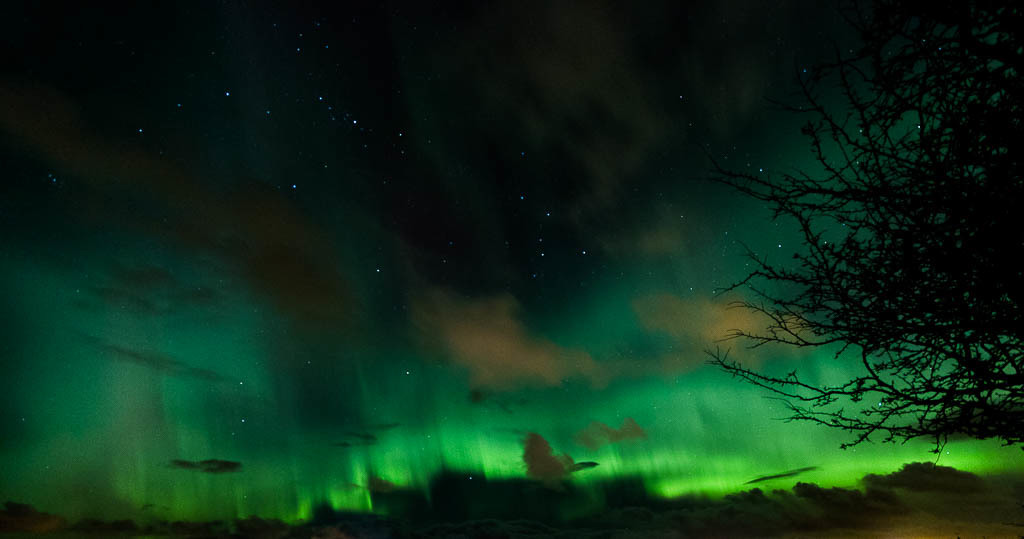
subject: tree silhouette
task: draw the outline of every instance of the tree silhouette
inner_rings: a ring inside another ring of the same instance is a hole
[[[732,288],[748,289],[750,300],[738,305],[768,316],[770,326],[760,332],[734,331],[729,337],[744,339],[752,348],[773,342],[800,347],[830,346],[836,361],[859,363],[856,376],[834,385],[808,383],[794,371],[780,378],[751,370],[728,358],[726,350],[709,350],[712,362],[731,374],[772,391],[788,403],[792,418],[846,430],[855,436],[843,448],[880,437],[886,442],[933,436],[937,453],[950,437],[992,438],[1024,448],[1024,262],[1024,178],[1024,9],[1013,2],[881,0],[843,5],[844,13],[860,35],[862,47],[800,76],[803,106],[786,108],[811,116],[803,128],[816,161],[815,170],[755,175],[717,167],[716,179],[770,206],[776,219],[791,218],[802,233],[802,246],[792,261],[776,262],[747,250],[755,269]]]

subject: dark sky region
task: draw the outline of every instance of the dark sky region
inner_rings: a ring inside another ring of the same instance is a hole
[[[1015,534],[1024,518],[1019,450],[967,440],[951,441],[936,461],[929,441],[838,449],[844,434],[781,421],[783,405],[706,365],[704,350],[731,329],[759,324],[715,291],[746,274],[742,245],[773,257],[788,258],[799,244],[787,223],[773,222],[765,209],[711,182],[702,146],[725,165],[759,173],[811,167],[799,118],[771,109],[766,98],[794,100],[795,73],[856,42],[828,2],[331,2],[321,6],[223,1],[104,6],[31,2],[5,6],[0,35],[6,58],[0,70],[0,467],[0,531],[90,533],[204,534],[357,536],[399,529],[430,536],[496,532],[527,535],[623,530],[623,537],[724,534]],[[773,373],[799,369],[814,380],[829,381],[853,371],[820,352],[735,347],[732,356]]]

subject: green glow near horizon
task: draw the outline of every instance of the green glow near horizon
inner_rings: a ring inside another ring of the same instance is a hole
[[[1024,451],[992,441],[953,440],[936,456],[930,440],[840,448],[848,433],[780,420],[788,410],[759,389],[705,365],[706,351],[728,328],[723,288],[749,274],[745,245],[774,264],[788,264],[805,238],[791,221],[773,220],[769,205],[710,181],[710,160],[749,174],[823,173],[801,129],[813,117],[764,106],[763,97],[801,106],[793,69],[835,60],[823,37],[855,52],[858,40],[834,10],[809,3],[701,3],[645,2],[626,7],[567,2],[508,6],[340,10],[326,5],[250,10],[204,2],[189,9],[47,10],[14,8],[9,19],[25,22],[4,36],[21,52],[0,83],[0,332],[0,500],[22,503],[69,520],[200,521],[257,517],[297,523],[336,511],[397,516],[425,501],[434,508],[520,507],[508,494],[535,493],[552,519],[591,516],[619,502],[666,506],[670,498],[716,498],[751,489],[790,489],[797,482],[862,489],[862,478],[925,460],[999,478],[1024,473]],[[772,375],[796,370],[811,383],[845,379],[853,370],[824,351],[740,347],[729,355]],[[557,454],[599,465],[565,475],[563,490],[527,476],[523,445],[529,432],[542,436]],[[593,421],[618,429],[630,417],[647,435],[591,449],[576,440]],[[841,118],[849,108],[841,91],[825,84],[814,93]],[[804,473],[748,485],[752,479],[798,469]]]
[[[309,406],[299,410],[303,387],[276,383],[283,376],[302,376],[303,364],[283,364],[273,337],[282,325],[263,302],[237,291],[215,312],[196,310],[155,320],[130,315],[107,306],[85,311],[68,305],[68,294],[83,286],[79,277],[14,259],[1,268],[14,291],[10,299],[23,307],[27,344],[18,353],[33,359],[22,367],[16,414],[25,431],[17,443],[0,446],[0,457],[10,467],[0,488],[0,496],[55,510],[69,517],[196,519],[263,517],[293,522],[309,519],[318,506],[357,512],[380,512],[368,487],[374,477],[428,495],[431,479],[445,471],[493,480],[525,478],[521,442],[526,432],[540,433],[558,453],[601,464],[567,478],[592,496],[590,503],[601,504],[603,488],[615,479],[639,478],[651,496],[721,495],[750,488],[787,488],[799,480],[830,486],[856,486],[863,474],[892,472],[909,461],[934,460],[928,440],[900,445],[866,445],[841,452],[842,433],[773,420],[784,410],[757,390],[705,366],[670,376],[623,377],[598,390],[577,379],[555,388],[525,388],[512,394],[525,400],[507,405],[512,413],[488,401],[471,405],[466,373],[449,365],[425,362],[411,349],[352,348],[351,379],[337,379],[339,393],[352,404],[333,415]],[[529,321],[562,346],[584,346],[598,360],[615,355],[617,342],[632,340],[641,329],[628,303],[639,291],[672,289],[649,278],[642,285],[609,283],[579,302],[587,307],[574,315]],[[980,474],[1020,469],[1020,450],[988,442],[952,441],[938,462]],[[139,365],[107,359],[84,336],[166,354],[191,366],[215,371],[224,380],[212,381],[170,375]],[[649,433],[646,440],[631,440],[590,450],[575,443],[574,434],[595,420],[617,428],[626,416],[634,419]],[[206,474],[169,467],[171,459],[201,460],[215,458],[242,462],[240,473]],[[394,421],[399,427],[373,431],[379,442],[369,446],[334,447],[347,433]],[[815,465],[819,470],[758,485],[744,485],[754,477]],[[781,360],[783,366],[815,366],[816,358]],[[836,367],[809,370],[824,375]]]

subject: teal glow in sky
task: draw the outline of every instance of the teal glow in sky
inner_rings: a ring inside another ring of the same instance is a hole
[[[706,365],[706,350],[731,329],[760,323],[715,292],[747,272],[741,244],[786,258],[798,247],[795,234],[758,205],[709,182],[700,143],[734,167],[764,170],[808,165],[796,120],[765,107],[763,96],[789,95],[792,67],[817,61],[825,37],[845,35],[835,14],[805,5],[652,5],[635,11],[600,2],[586,7],[566,4],[453,8],[435,13],[418,6],[247,9],[233,5],[101,13],[83,8],[48,16],[42,8],[23,8],[4,37],[24,54],[0,80],[0,161],[5,162],[0,197],[0,328],[0,496],[68,520],[203,521],[263,517],[300,525],[326,509],[406,518],[419,503],[441,505],[439,478],[532,488],[569,500],[556,506],[559,519],[590,517],[635,483],[650,503],[686,496],[722,497],[755,488],[788,490],[798,482],[863,491],[865,475],[897,472],[905,463],[936,460],[930,441],[839,449],[844,433],[781,421],[784,405]],[[819,380],[838,379],[856,368],[833,362],[830,352],[725,347],[745,362],[779,374],[795,369]],[[956,439],[938,457],[938,464],[999,478],[1021,469],[1020,449]],[[531,432],[550,444],[555,480],[529,474],[523,445]],[[753,479],[802,469],[799,473],[747,485]]]

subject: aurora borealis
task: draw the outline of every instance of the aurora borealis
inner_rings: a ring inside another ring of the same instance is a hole
[[[956,439],[935,456],[931,440],[838,449],[848,434],[782,420],[785,405],[705,364],[709,346],[732,346],[731,356],[776,374],[798,369],[812,380],[835,380],[857,366],[834,361],[831,350],[748,349],[718,338],[759,321],[718,292],[747,273],[743,248],[789,258],[799,237],[763,207],[709,180],[704,147],[719,161],[751,172],[812,166],[795,117],[769,107],[764,99],[792,97],[794,72],[853,39],[833,10],[810,2],[734,2],[454,3],[444,8],[401,2],[304,7],[202,2],[116,9],[38,5],[10,8],[0,35],[17,60],[0,71],[0,291],[0,496],[67,520],[199,521],[260,517],[298,526],[326,510],[411,519],[415,503],[445,511],[468,501],[436,498],[442,491],[501,497],[519,487],[553,499],[555,521],[589,517],[615,505],[624,485],[636,485],[652,504],[687,496],[729,501],[754,487],[852,490],[900,489],[918,496],[909,507],[931,507],[923,494],[943,489],[907,487],[895,473],[908,463],[933,462],[959,470],[949,484],[968,484],[1008,506],[946,518],[997,535],[1024,521],[1020,448]],[[458,484],[444,491],[438,477]]]

